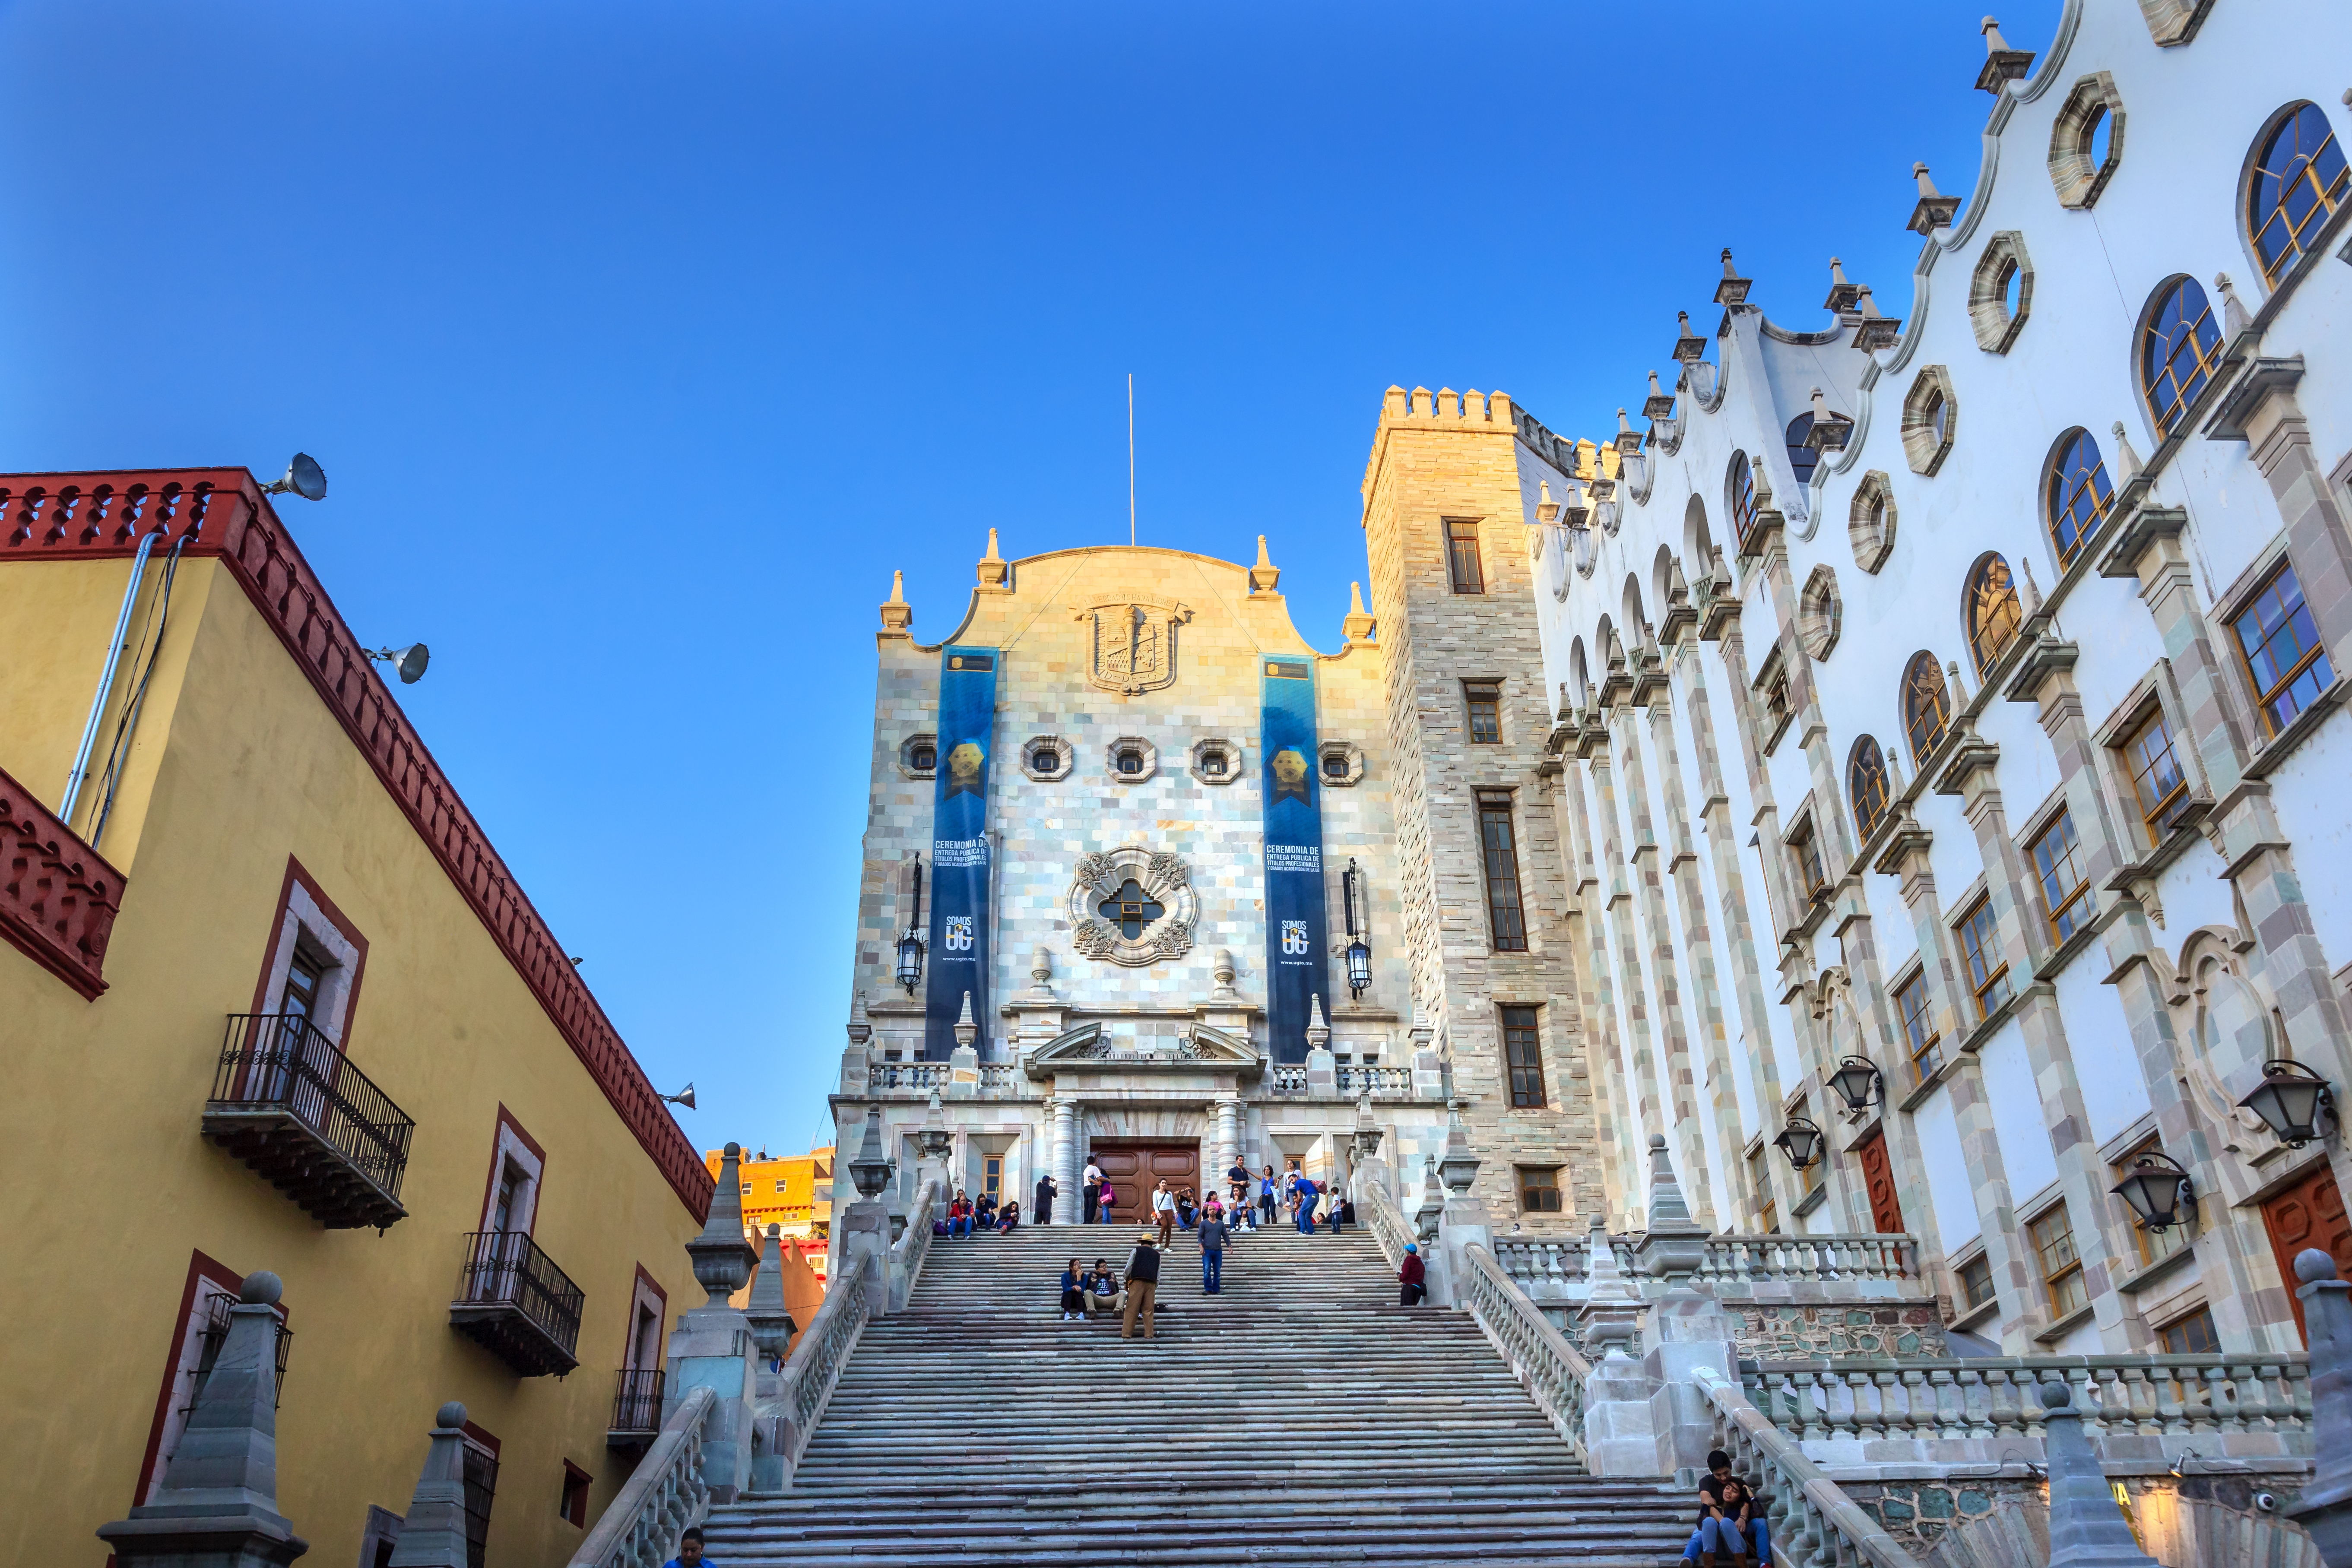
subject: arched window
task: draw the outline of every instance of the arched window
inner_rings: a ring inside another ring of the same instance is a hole
[[[1785,435],[1786,448],[1797,483],[1801,486],[1809,484],[1819,460],[1820,454],[1806,444],[1813,424],[1813,415],[1808,412],[1799,416],[1787,426]]]
[[[1922,768],[1948,733],[1950,718],[1949,700],[1942,670],[1932,652],[1922,651],[1915,656],[1906,668],[1903,686],[1903,709],[1906,735],[1914,753],[1915,763]]]
[[[2096,443],[2086,431],[2077,430],[2063,441],[2047,482],[2046,507],[2050,529],[2061,566],[2069,565],[2083,545],[2103,523],[2112,501],[2112,491]]]
[[[1855,744],[1850,755],[1848,777],[1849,792],[1858,832],[1863,838],[1868,838],[1886,812],[1890,795],[1890,783],[1883,753],[1874,739],[1865,734]]]
[[[1729,479],[1729,508],[1735,525],[1737,538],[1744,543],[1756,521],[1756,497],[1753,475],[1748,458],[1742,452],[1734,455]]]
[[[2140,348],[2141,387],[2159,433],[2169,436],[2210,382],[2220,358],[2221,336],[2203,289],[2193,279],[2180,276],[2160,289],[2143,328]]]
[[[2267,286],[2276,283],[2352,188],[2352,172],[2323,111],[2306,101],[2282,115],[2263,142],[2248,184],[2247,229],[2260,260]]]
[[[1980,675],[1990,668],[2015,640],[2022,619],[2021,605],[2006,560],[1996,553],[1986,553],[1976,565],[1968,582],[1965,614],[1969,642],[1977,670]]]

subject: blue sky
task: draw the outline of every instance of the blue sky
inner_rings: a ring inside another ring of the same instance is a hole
[[[1602,433],[1665,364],[1678,308],[1701,319],[1727,243],[1776,321],[1818,327],[1831,253],[1895,315],[1909,310],[1911,162],[1968,192],[1990,100],[1973,92],[1982,0],[1918,0],[1838,11],[1752,4],[993,5],[214,0],[0,0],[11,100],[0,152],[0,469],[247,463],[268,477],[299,447],[332,476],[324,504],[288,503],[302,546],[363,638],[432,644],[433,670],[402,700],[658,1084],[698,1083],[695,1139],[804,1148],[838,1066],[865,800],[875,608],[900,567],[925,641],[956,623],[991,525],[1013,556],[1125,537],[1125,375],[1135,374],[1141,540],[1244,560],[1265,533],[1300,629],[1329,648],[1362,565],[1357,491],[1381,391],[1391,383],[1506,390],[1561,434]],[[2003,14],[2012,45],[2046,46],[2058,0]]]

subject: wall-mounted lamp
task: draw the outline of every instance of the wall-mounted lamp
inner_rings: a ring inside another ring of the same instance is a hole
[[[1860,1114],[1874,1104],[1884,1104],[1884,1074],[1863,1057],[1848,1057],[1842,1059],[1837,1069],[1829,1076],[1828,1082],[1853,1113]]]
[[[308,500],[316,501],[322,500],[327,491],[328,480],[320,464],[307,454],[297,452],[290,460],[285,476],[279,480],[264,484],[258,487],[263,494],[294,493]]]
[[[2299,1063],[2289,1058],[2274,1058],[2264,1062],[2264,1079],[2238,1104],[2255,1112],[2273,1132],[2293,1149],[2323,1135],[2319,1129],[2323,1112],[2330,1124],[2337,1121],[2329,1083]]]
[[[1370,949],[1359,931],[1356,910],[1357,890],[1361,875],[1352,857],[1343,876],[1343,902],[1349,942],[1346,951],[1348,977],[1352,997],[1359,999],[1370,984]]]
[[[695,1086],[690,1081],[677,1095],[664,1095],[659,1097],[662,1101],[677,1104],[689,1110],[697,1109]]]
[[[1773,1141],[1787,1155],[1793,1168],[1799,1171],[1806,1170],[1821,1159],[1825,1139],[1820,1127],[1809,1119],[1801,1116],[1790,1118],[1781,1134]]]
[[[2163,1232],[2194,1214],[2194,1189],[2189,1173],[2161,1151],[2151,1151],[2136,1157],[2129,1172],[2112,1191],[2125,1200],[2142,1227],[2153,1232]]]
[[[414,684],[425,673],[429,661],[429,650],[424,643],[418,642],[398,649],[387,647],[373,650],[362,650],[371,660],[392,665],[403,684]]]
[[[897,944],[896,977],[911,997],[921,979],[923,957],[922,942],[917,931],[921,921],[922,868],[919,855],[913,858],[913,910],[908,922]]]

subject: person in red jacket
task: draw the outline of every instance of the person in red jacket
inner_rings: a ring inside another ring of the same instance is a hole
[[[1418,1251],[1417,1244],[1406,1243],[1406,1254],[1399,1272],[1401,1286],[1400,1305],[1405,1307],[1418,1306],[1425,1296],[1425,1265]]]
[[[960,1188],[950,1205],[948,1212],[949,1234],[950,1237],[968,1237],[971,1232],[974,1209],[969,1199]]]

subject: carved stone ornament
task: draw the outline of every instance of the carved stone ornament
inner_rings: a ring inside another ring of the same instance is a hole
[[[1199,904],[1184,861],[1176,855],[1135,842],[1107,852],[1087,854],[1076,864],[1066,906],[1074,949],[1083,955],[1136,968],[1183,957],[1192,947]]]
[[[1168,687],[1176,679],[1177,627],[1193,613],[1182,604],[1128,600],[1107,602],[1081,607],[1076,613],[1076,619],[1089,624],[1091,647],[1088,671],[1091,685],[1129,697]]]

